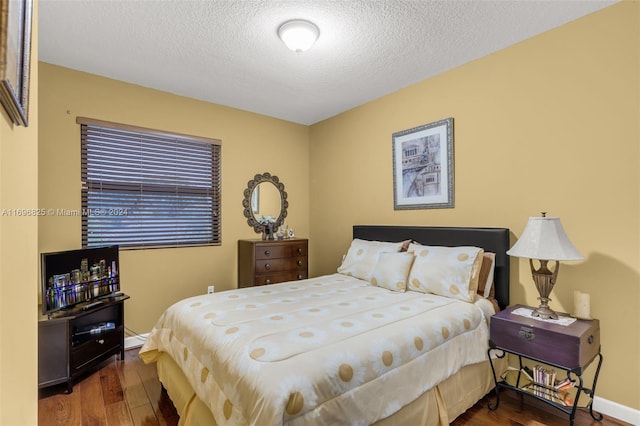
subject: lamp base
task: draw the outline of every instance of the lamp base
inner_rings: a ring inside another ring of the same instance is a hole
[[[538,299],[542,304],[532,312],[532,316],[544,319],[552,319],[557,320],[558,316],[548,305],[551,300],[549,296],[553,288],[556,281],[559,268],[559,262],[555,261],[555,267],[553,271],[549,270],[547,260],[540,260],[540,267],[536,270],[534,267],[533,260],[529,259],[533,279],[540,296]]]
[[[532,311],[531,316],[543,319],[550,319],[557,320],[558,318],[558,314],[547,306],[540,305],[540,306]]]

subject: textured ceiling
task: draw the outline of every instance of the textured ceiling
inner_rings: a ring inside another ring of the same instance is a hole
[[[152,88],[303,124],[312,124],[387,94],[551,29],[612,4],[617,1],[583,0],[476,0],[472,1],[326,0],[305,1],[247,0],[226,1],[214,0],[135,0],[39,0],[39,60]],[[310,51],[297,55],[287,49],[277,36],[277,29],[284,21],[297,18],[310,20],[320,28],[320,37]]]

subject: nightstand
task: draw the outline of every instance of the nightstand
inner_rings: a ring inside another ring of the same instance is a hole
[[[573,320],[566,314],[560,314],[560,321],[547,320],[543,321],[532,317],[528,314],[534,309],[520,304],[506,309],[492,316],[490,324],[490,340],[488,353],[494,375],[496,399],[495,403],[489,403],[489,410],[497,410],[499,403],[499,393],[501,388],[511,389],[517,392],[531,396],[545,402],[569,415],[570,425],[574,424],[575,415],[578,408],[588,408],[592,418],[598,422],[604,417],[599,413],[593,411],[592,405],[597,381],[603,359],[600,348],[599,320]],[[502,358],[508,353],[518,357],[518,368],[510,367],[500,378],[496,374],[492,356]],[[586,387],[583,380],[583,371],[597,359],[597,365],[591,388]],[[524,363],[522,359],[534,362]],[[526,365],[540,363],[532,367]],[[563,381],[565,386],[557,386]]]

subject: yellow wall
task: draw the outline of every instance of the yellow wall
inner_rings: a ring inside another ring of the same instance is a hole
[[[593,316],[601,320],[602,348],[605,358],[597,395],[640,410],[640,364],[640,311],[639,104],[639,2],[623,2],[574,22],[369,103],[310,127],[311,249],[316,261],[315,275],[334,271],[349,243],[352,224],[386,224],[509,227],[514,239],[521,234],[528,217],[543,211],[561,218],[569,237],[585,257],[585,261],[563,263],[551,306],[559,311],[572,311],[574,288],[591,294]],[[449,117],[454,117],[455,175],[455,209],[393,211],[392,133]],[[526,260],[512,259],[511,303],[536,304],[536,292]]]
[[[126,327],[138,333],[149,332],[165,308],[182,298],[205,293],[208,285],[216,285],[216,291],[235,288],[237,281],[237,239],[260,238],[247,224],[243,214],[243,191],[255,174],[268,172],[279,177],[289,196],[288,221],[300,237],[308,236],[309,205],[308,198],[308,127],[230,108],[211,104],[40,62],[40,148],[39,207],[44,208],[80,210],[80,129],[75,117],[80,116],[222,140],[222,246],[168,249],[130,250],[121,252],[122,290],[132,297],[125,304]],[[43,252],[77,248],[81,246],[81,217],[51,215],[40,219],[39,250]]]
[[[14,126],[4,109],[0,106],[0,221],[0,425],[37,425],[37,312],[35,308],[38,297],[37,287],[38,277],[38,222],[36,217],[15,216],[17,209],[37,210],[38,106],[38,43],[37,28],[33,27],[30,73],[29,127]],[[37,1],[34,7],[33,22],[37,23]]]

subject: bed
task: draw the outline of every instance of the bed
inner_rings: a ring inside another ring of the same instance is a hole
[[[488,323],[491,314],[509,304],[509,230],[504,228],[466,228],[387,226],[353,226],[353,239],[336,273],[310,279],[197,296],[177,302],[163,313],[139,353],[145,363],[157,362],[158,374],[184,425],[339,425],[449,424],[493,388],[493,375],[487,359]],[[476,288],[481,283],[493,283],[485,289]],[[446,279],[433,279],[446,272]],[[507,367],[498,360],[498,370]]]

